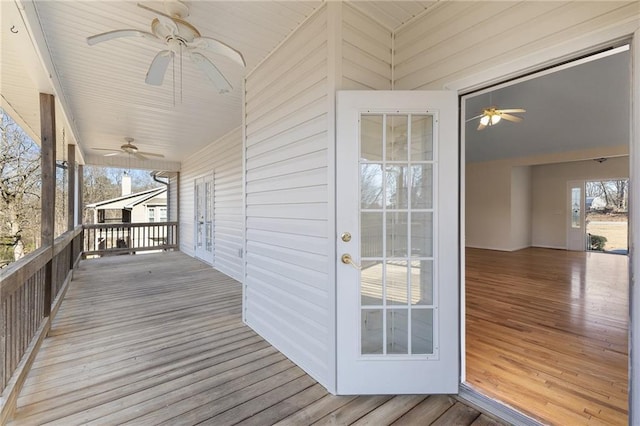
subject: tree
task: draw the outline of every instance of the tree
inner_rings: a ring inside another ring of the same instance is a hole
[[[40,149],[13,120],[4,110],[0,109],[0,131],[1,135],[0,164],[0,200],[2,207],[0,214],[0,233],[3,249],[0,254],[3,261],[17,260],[37,247],[40,225],[39,220],[41,180],[40,161]]]

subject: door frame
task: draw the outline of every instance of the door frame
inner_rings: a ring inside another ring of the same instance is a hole
[[[459,191],[460,221],[459,225],[460,293],[460,380],[459,395],[480,408],[514,424],[535,425],[539,423],[505,404],[483,394],[466,384],[466,324],[465,225],[466,215],[465,192],[465,128],[463,119],[466,115],[464,97],[471,94],[477,94],[502,87],[559,70],[566,65],[614,46],[629,44],[632,67],[631,76],[632,91],[631,96],[631,123],[629,160],[630,164],[629,177],[629,187],[640,187],[640,31],[637,24],[628,23],[612,29],[598,30],[564,44],[552,47],[511,62],[503,67],[496,67],[462,79],[444,84],[445,88],[458,91],[460,106],[460,134]],[[629,424],[636,424],[640,422],[640,410],[634,410],[633,407],[640,407],[640,355],[640,296],[640,292],[635,284],[634,271],[640,271],[640,256],[635,255],[635,247],[640,247],[640,207],[636,208],[635,199],[629,193],[629,309],[630,313],[629,334]]]

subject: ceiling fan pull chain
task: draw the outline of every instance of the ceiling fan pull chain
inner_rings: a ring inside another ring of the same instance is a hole
[[[182,105],[183,99],[183,60],[182,62],[183,56],[183,46],[181,42],[180,45],[180,102]]]

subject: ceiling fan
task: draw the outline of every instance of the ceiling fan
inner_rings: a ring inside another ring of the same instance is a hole
[[[93,148],[94,150],[101,151],[112,151],[103,155],[106,156],[114,156],[123,154],[132,155],[137,158],[141,160],[148,160],[147,156],[148,157],[155,157],[164,158],[164,155],[160,154],[139,151],[138,147],[132,144],[135,138],[127,137],[125,138],[126,144],[121,145],[120,149],[104,148]]]
[[[233,88],[219,69],[201,52],[208,52],[224,56],[245,68],[245,60],[240,52],[220,41],[212,38],[202,36],[195,26],[184,20],[189,14],[189,8],[179,0],[164,0],[165,13],[139,3],[136,5],[157,15],[151,22],[151,32],[143,31],[136,29],[120,29],[94,35],[87,38],[87,43],[91,45],[123,37],[141,37],[164,43],[166,48],[157,53],[147,72],[145,82],[151,85],[162,85],[169,64],[178,54],[182,65],[182,54],[188,56],[201,70],[221,93],[230,92]]]
[[[518,123],[523,121],[523,118],[512,114],[515,113],[524,113],[527,111],[521,108],[509,109],[499,109],[494,106],[483,109],[482,113],[467,120],[467,122],[480,118],[477,130],[482,130],[488,126],[492,126],[495,125],[503,119],[509,121]]]

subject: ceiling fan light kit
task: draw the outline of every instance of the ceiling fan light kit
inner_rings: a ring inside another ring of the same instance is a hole
[[[168,66],[179,55],[181,67],[183,54],[189,57],[221,94],[233,90],[232,86],[223,74],[209,58],[202,53],[209,53],[224,56],[244,68],[246,64],[242,54],[230,46],[216,39],[202,36],[196,27],[185,20],[189,13],[188,7],[182,2],[175,0],[164,1],[165,13],[139,3],[137,6],[156,15],[151,24],[151,32],[134,29],[127,29],[115,30],[87,37],[87,44],[92,45],[117,38],[128,37],[141,37],[162,42],[167,48],[158,52],[151,63],[145,78],[147,84],[160,86],[163,82]]]
[[[503,119],[513,122],[518,123],[523,121],[523,118],[512,114],[515,113],[524,113],[527,111],[521,108],[509,109],[499,109],[494,106],[487,108],[485,108],[481,114],[467,120],[467,122],[480,118],[477,130],[482,130],[488,126],[492,126],[498,124]]]

